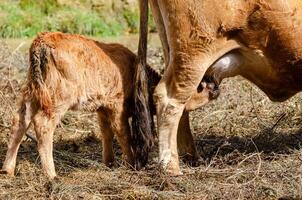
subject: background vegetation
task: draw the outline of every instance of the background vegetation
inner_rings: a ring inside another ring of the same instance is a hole
[[[123,35],[137,32],[138,22],[139,18],[137,0],[131,0],[56,0],[0,0],[0,37],[7,38],[34,37],[38,32],[45,31],[58,31],[83,34],[93,36],[112,36]],[[151,32],[155,30],[154,22],[150,20],[150,26]]]

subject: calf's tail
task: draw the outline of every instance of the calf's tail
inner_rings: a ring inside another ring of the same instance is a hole
[[[39,35],[38,37],[33,43],[30,49],[29,56],[30,54],[30,66],[28,74],[28,80],[27,87],[32,97],[36,100],[40,107],[46,115],[51,116],[53,109],[52,105],[52,101],[49,90],[44,82],[47,70],[47,65],[49,54],[49,47],[39,40]],[[44,74],[44,79],[43,77]]]

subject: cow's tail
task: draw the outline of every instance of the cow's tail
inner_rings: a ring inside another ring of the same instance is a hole
[[[146,59],[147,55],[147,45],[148,23],[148,0],[139,0],[140,12],[140,32],[139,39],[138,54],[136,62],[135,74],[134,87],[134,109],[132,119],[132,130],[131,137],[132,149],[134,154],[135,160],[135,168],[138,169],[142,168],[147,163],[148,159],[148,154],[152,145],[153,147],[154,137],[152,127],[152,119],[149,106],[148,79],[146,71],[147,71],[147,63]]]
[[[39,35],[38,37],[33,43],[30,49],[30,66],[28,74],[28,78],[27,87],[28,92],[32,98],[34,98],[39,105],[40,107],[46,115],[51,116],[53,109],[52,105],[52,100],[50,94],[50,92],[46,85],[44,81],[43,75],[46,76],[48,58],[49,56],[49,47],[39,40]]]

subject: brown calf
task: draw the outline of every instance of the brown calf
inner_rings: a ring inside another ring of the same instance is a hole
[[[128,119],[134,115],[133,110],[134,77],[136,56],[131,51],[119,44],[107,44],[88,39],[79,35],[56,33],[41,33],[33,42],[30,49],[30,65],[26,85],[24,89],[20,108],[14,120],[7,153],[2,172],[14,175],[17,152],[23,136],[32,121],[33,122],[38,142],[38,149],[41,159],[42,166],[47,175],[51,178],[56,176],[52,153],[53,145],[53,134],[56,126],[67,110],[81,110],[91,112],[97,112],[102,135],[103,151],[103,160],[106,165],[111,165],[114,160],[112,141],[115,134],[128,163],[133,166],[137,163],[146,164],[146,152],[142,150],[141,155],[145,154],[143,159],[135,153],[143,145],[137,142],[148,142],[143,136],[131,134]],[[202,83],[199,92],[191,102],[190,109],[194,108],[204,101],[207,102],[213,89],[209,84]],[[154,88],[161,77],[148,66],[146,74],[149,78],[149,93],[153,93]],[[196,151],[182,145],[191,155]]]

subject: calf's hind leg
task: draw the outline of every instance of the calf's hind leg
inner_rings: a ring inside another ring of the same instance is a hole
[[[110,122],[109,122],[105,113],[99,112],[98,113],[98,117],[100,129],[102,136],[102,143],[103,149],[102,153],[103,157],[103,162],[104,162],[106,166],[110,167],[113,165],[114,159],[114,154],[112,144],[114,135],[110,126]]]
[[[120,111],[114,111],[116,112],[111,115],[110,116],[110,125],[113,133],[116,134],[118,142],[120,145],[123,153],[126,157],[126,162],[132,166],[134,166],[134,156],[131,148],[130,137],[130,127],[128,121],[128,117],[123,113],[118,112]]]
[[[63,116],[67,109],[62,109],[60,110],[55,112],[52,117],[46,116],[44,112],[42,111],[38,111],[36,115],[33,117],[33,121],[37,138],[38,146],[38,151],[40,156],[42,167],[47,176],[51,179],[53,179],[56,175],[54,163],[53,158],[53,137],[54,131],[61,118],[61,116]]]
[[[30,124],[33,111],[31,107],[31,103],[30,102],[22,101],[21,106],[18,112],[14,117],[10,136],[8,146],[8,148],[5,160],[2,168],[1,173],[5,173],[11,175],[13,177],[16,164],[17,153],[23,137],[29,127]]]

